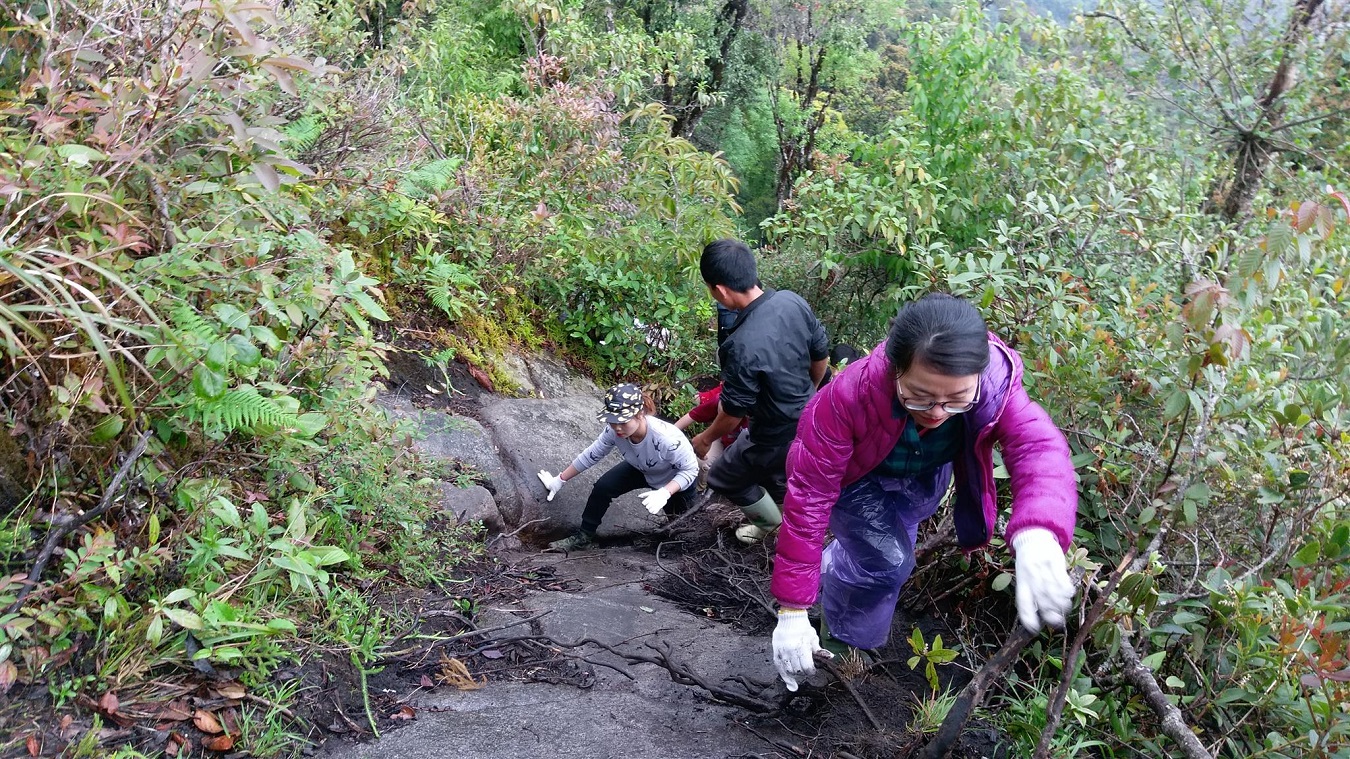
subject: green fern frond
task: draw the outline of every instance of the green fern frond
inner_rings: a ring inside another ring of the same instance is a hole
[[[174,329],[178,332],[180,337],[187,335],[192,335],[201,343],[210,344],[218,341],[220,336],[215,327],[194,310],[185,305],[178,305],[171,313],[171,318]]]
[[[310,114],[297,119],[289,123],[283,130],[287,137],[288,146],[296,153],[302,152],[313,147],[323,132],[324,124],[317,116]]]
[[[407,174],[403,184],[408,194],[419,194],[415,190],[425,193],[437,193],[442,192],[452,186],[455,181],[455,174],[463,161],[459,158],[449,158],[436,160],[415,169]]]
[[[295,415],[280,407],[276,402],[263,396],[253,386],[245,385],[227,391],[222,397],[213,401],[199,401],[203,424],[209,428],[215,428],[222,432],[255,431],[263,427],[279,428],[290,425],[294,421]]]

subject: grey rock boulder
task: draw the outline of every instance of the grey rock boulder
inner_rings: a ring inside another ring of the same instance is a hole
[[[491,493],[485,488],[475,485],[463,489],[454,483],[442,482],[442,510],[453,514],[461,524],[472,521],[481,521],[490,533],[501,533],[504,528],[504,520]]]
[[[521,505],[517,484],[504,467],[500,453],[490,433],[476,420],[435,410],[417,409],[409,399],[391,395],[381,395],[378,401],[392,418],[410,420],[418,430],[413,442],[414,449],[424,457],[445,462],[459,462],[470,466],[483,476],[485,486],[493,496],[499,513],[507,524],[519,523]]]

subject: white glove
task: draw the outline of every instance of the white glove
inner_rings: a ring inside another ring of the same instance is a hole
[[[548,491],[547,500],[551,502],[555,496],[562,488],[565,481],[549,472],[545,470],[540,470],[537,475],[540,480]]]
[[[640,497],[644,506],[649,513],[653,515],[660,513],[671,497],[670,492],[664,488],[657,488],[642,494]]]
[[[798,684],[815,673],[814,656],[820,655],[824,658],[833,658],[833,654],[821,648],[817,633],[810,623],[806,611],[799,609],[783,609],[778,612],[778,623],[774,630],[772,640],[774,664],[787,689],[794,692],[798,689]]]
[[[1076,590],[1069,577],[1064,552],[1054,534],[1043,528],[1028,528],[1016,533],[1011,542],[1015,554],[1016,598],[1019,620],[1029,630],[1036,633],[1043,623],[1056,628],[1063,627]]]

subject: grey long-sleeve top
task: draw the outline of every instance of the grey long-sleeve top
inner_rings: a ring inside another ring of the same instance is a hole
[[[616,447],[626,462],[644,474],[647,484],[654,489],[663,487],[673,479],[677,481],[681,491],[688,489],[698,476],[698,462],[690,443],[683,433],[667,422],[648,415],[646,436],[638,443],[619,438],[608,424],[597,439],[571,463],[579,473],[598,463]]]

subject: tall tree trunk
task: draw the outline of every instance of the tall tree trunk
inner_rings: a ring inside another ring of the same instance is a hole
[[[1229,170],[1215,179],[1202,210],[1208,213],[1217,213],[1230,222],[1248,214],[1253,200],[1261,186],[1276,148],[1270,136],[1282,123],[1284,111],[1283,98],[1293,84],[1294,66],[1297,49],[1306,36],[1313,17],[1323,4],[1324,0],[1299,0],[1291,11],[1289,23],[1280,45],[1280,55],[1276,70],[1260,101],[1257,119],[1251,126],[1237,129],[1229,148],[1230,163]]]
[[[832,100],[833,93],[827,94],[823,102],[817,103],[820,84],[820,75],[828,49],[822,46],[811,59],[809,75],[798,68],[796,87],[793,91],[797,113],[807,114],[802,125],[788,124],[787,119],[776,105],[774,115],[779,143],[779,162],[776,189],[777,210],[781,210],[790,197],[795,180],[803,173],[811,169],[817,136]]]
[[[707,100],[700,100],[700,93],[711,95],[719,91],[724,84],[728,58],[743,26],[749,7],[749,0],[726,0],[718,16],[718,31],[720,41],[717,54],[706,59],[709,74],[701,80],[688,83],[676,93],[668,76],[664,96],[666,109],[674,118],[671,125],[671,136],[689,138],[707,110]]]

